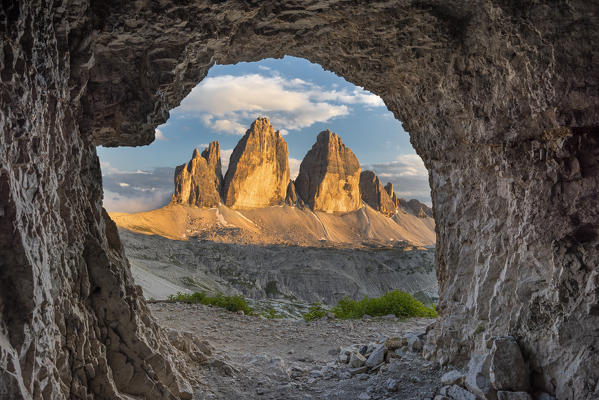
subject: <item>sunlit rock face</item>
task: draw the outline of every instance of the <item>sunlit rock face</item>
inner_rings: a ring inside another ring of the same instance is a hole
[[[373,171],[367,170],[361,172],[359,186],[362,200],[376,210],[388,216],[393,215],[396,211],[396,206],[389,194],[376,174]]]
[[[220,202],[220,184],[222,177],[220,155],[220,147],[218,142],[214,141],[203,151],[201,155],[197,149],[194,150],[192,158],[188,163],[176,167],[174,175],[174,183],[175,187],[171,202],[172,203],[182,204],[196,206],[201,208],[218,206]]]
[[[258,118],[250,127],[243,138],[239,141],[232,153],[222,188],[224,203],[234,209],[247,209],[265,207],[273,205],[283,204],[286,198],[290,172],[288,162],[288,146],[279,131],[275,131],[267,118]]]
[[[530,367],[533,387],[556,395],[561,399],[590,399],[597,398],[599,327],[599,154],[599,74],[597,69],[599,22],[594,1],[545,2],[369,1],[241,2],[102,2],[48,3],[26,0],[5,3],[0,13],[0,80],[2,89],[0,99],[0,385],[11,389],[10,397],[103,398],[172,398],[189,392],[175,363],[180,358],[150,316],[131,278],[127,262],[106,217],[101,214],[101,174],[94,146],[142,145],[153,141],[155,129],[207,73],[210,66],[291,55],[308,59],[381,96],[411,136],[411,142],[429,170],[437,234],[436,259],[440,287],[439,320],[428,333],[425,353],[444,362],[465,363],[473,353],[487,353],[490,336],[515,336]]]
[[[298,194],[306,204],[314,210],[329,212],[347,212],[356,210],[362,206],[359,188],[361,167],[354,153],[347,147],[343,143],[339,136],[328,130],[319,133],[316,142],[300,164],[300,170],[295,183]]]

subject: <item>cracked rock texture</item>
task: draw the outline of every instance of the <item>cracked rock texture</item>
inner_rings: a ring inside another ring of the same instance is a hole
[[[351,150],[345,146],[338,135],[327,129],[319,133],[316,142],[301,162],[299,173],[295,181],[296,189],[300,198],[314,210],[329,212],[346,212],[358,210],[362,205],[359,186],[361,168],[357,158]]]
[[[220,203],[220,184],[222,180],[221,162],[220,155],[220,147],[217,141],[214,141],[200,154],[196,148],[193,153],[192,158],[188,163],[176,167],[174,175],[174,193],[170,202],[195,206],[200,207],[217,207]]]
[[[101,210],[101,176],[94,146],[142,145],[153,141],[155,129],[214,65],[289,55],[308,59],[379,95],[410,134],[412,143],[429,170],[437,235],[436,259],[440,289],[439,320],[428,332],[425,353],[444,362],[466,363],[473,354],[488,354],[488,337],[514,336],[530,369],[532,387],[566,399],[597,399],[599,371],[599,195],[599,25],[596,1],[540,2],[434,0],[424,1],[296,1],[92,2],[81,0],[66,3],[26,0],[4,3],[0,9],[0,236],[0,387],[10,387],[10,398],[117,398],[124,393],[147,398],[167,398],[187,390],[175,367],[176,353],[151,318],[132,280],[115,232]],[[282,181],[281,202],[285,199],[288,177]]]
[[[286,198],[290,172],[288,161],[288,146],[279,131],[275,131],[267,118],[258,118],[252,124],[244,136],[235,147],[231,156],[228,169],[224,180],[222,192],[225,205],[234,209],[247,209],[265,207],[273,205],[283,204]]]

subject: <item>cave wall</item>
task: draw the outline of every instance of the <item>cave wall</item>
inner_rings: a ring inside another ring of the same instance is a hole
[[[0,203],[0,382],[17,383],[15,394],[53,393],[68,397],[106,397],[146,388],[146,397],[186,396],[186,367],[173,365],[177,355],[153,322],[132,282],[122,250],[101,209],[101,176],[94,146],[142,145],[153,141],[155,129],[216,63],[223,64],[289,55],[306,58],[381,96],[389,108],[411,134],[412,143],[429,170],[437,233],[437,253],[441,318],[429,332],[426,353],[444,362],[465,363],[472,354],[484,352],[491,336],[511,334],[516,337],[530,365],[534,385],[563,399],[591,399],[599,393],[597,350],[599,343],[599,164],[599,56],[593,45],[599,39],[597,3],[585,1],[367,1],[135,1],[40,3],[32,0],[2,7],[0,30],[3,40],[1,72]],[[138,386],[115,381],[113,372],[128,363]]]

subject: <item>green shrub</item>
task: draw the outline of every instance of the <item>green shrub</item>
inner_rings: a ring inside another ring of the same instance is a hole
[[[259,314],[268,319],[279,319],[284,318],[284,316],[277,313],[275,309],[272,307],[270,307],[264,312],[259,313]]]
[[[198,303],[223,308],[234,312],[242,310],[246,314],[252,314],[252,310],[245,299],[239,295],[231,296],[225,296],[219,293],[215,296],[209,296],[204,292],[196,292],[189,294],[179,292],[175,295],[170,295],[168,299],[171,301],[176,301],[192,303]]]
[[[317,319],[323,318],[326,314],[327,310],[323,308],[321,304],[317,302],[310,305],[310,306],[307,313],[303,314],[303,319],[307,322]]]
[[[336,318],[345,319],[355,319],[360,318],[364,315],[377,316],[382,316],[390,314],[394,314],[398,317],[428,317],[433,318],[437,317],[437,313],[434,307],[430,309],[409,294],[399,290],[394,290],[383,295],[377,298],[372,298],[366,297],[358,302],[346,297],[340,301],[332,310]]]

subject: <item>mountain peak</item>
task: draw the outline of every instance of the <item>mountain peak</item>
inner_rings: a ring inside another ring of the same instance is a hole
[[[317,140],[305,157],[300,166],[300,171],[295,183],[296,189],[300,197],[314,210],[330,212],[346,212],[359,209],[361,205],[359,186],[361,168],[357,158],[351,150],[343,144],[339,136],[328,129],[318,134]]]
[[[220,157],[220,147],[217,141],[213,141],[201,155],[197,148],[193,151],[191,160],[186,164],[182,164],[176,168],[174,178],[175,190],[170,203],[175,203],[192,205],[200,207],[214,207],[220,205],[220,195],[219,191],[222,180],[221,164]]]
[[[238,209],[266,207],[272,205],[281,204],[285,201],[290,173],[288,159],[288,149],[287,144],[278,131],[276,133],[267,118],[257,118],[246,132],[233,151],[224,181],[222,192],[224,201],[227,206]]]

